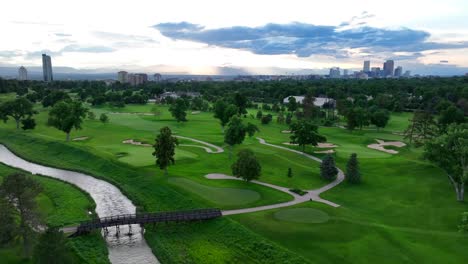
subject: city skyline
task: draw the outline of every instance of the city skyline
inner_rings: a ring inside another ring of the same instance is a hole
[[[337,65],[350,70],[362,70],[362,62],[368,60],[380,64],[388,60],[395,60],[405,69],[411,69],[414,74],[429,75],[462,75],[468,72],[468,3],[459,0],[437,1],[426,1],[422,4],[397,0],[383,7],[378,2],[362,1],[340,1],[332,3],[314,3],[303,1],[289,1],[280,5],[240,1],[235,3],[227,1],[176,1],[157,3],[135,0],[135,5],[146,7],[130,14],[126,6],[117,1],[81,2],[74,12],[69,12],[66,4],[59,1],[46,0],[42,2],[31,2],[28,9],[21,8],[22,3],[4,3],[5,10],[9,10],[0,19],[7,37],[0,44],[0,67],[41,66],[40,54],[46,53],[54,57],[54,65],[58,67],[71,67],[81,70],[108,72],[123,69],[134,72],[149,72],[199,74],[222,74],[226,71],[248,74],[284,74],[303,73],[326,74],[330,68]],[[81,19],[85,13],[87,20]]]

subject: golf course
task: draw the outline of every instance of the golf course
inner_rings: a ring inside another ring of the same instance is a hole
[[[159,263],[464,263],[468,257],[468,236],[458,229],[462,213],[468,211],[468,204],[456,201],[454,191],[444,171],[423,157],[424,148],[410,144],[403,134],[413,117],[413,112],[391,112],[385,128],[369,125],[362,129],[346,130],[345,118],[333,125],[318,124],[318,133],[327,139],[321,145],[307,144],[303,146],[291,143],[290,125],[276,121],[279,113],[270,109],[262,110],[264,116],[270,114],[273,120],[266,123],[256,116],[259,109],[251,106],[238,118],[259,128],[253,136],[247,135],[241,144],[230,145],[224,142],[229,124],[224,129],[212,111],[187,111],[186,121],[178,122],[172,114],[168,103],[126,104],[118,107],[111,104],[95,105],[85,102],[84,106],[97,117],[104,115],[109,118],[104,122],[98,118],[83,118],[80,129],[71,129],[70,140],[66,141],[66,134],[48,123],[51,107],[45,107],[38,102],[33,105],[36,128],[29,130],[17,129],[12,119],[0,124],[0,143],[16,156],[34,164],[80,173],[114,186],[136,206],[136,212],[157,212],[204,208],[219,208],[223,213],[223,217],[207,221],[157,224],[145,226],[143,235],[148,247]],[[38,174],[31,174],[26,168],[12,168],[0,159],[0,181],[11,173],[23,173],[39,182],[43,189],[35,199],[44,225],[60,227],[73,226],[96,217],[96,204],[90,193],[79,186]],[[109,263],[109,249],[99,230],[86,235],[67,239],[67,245],[76,263]],[[174,162],[167,167],[167,173],[156,165],[154,144],[157,136],[167,126],[179,144],[175,147]],[[245,149],[252,151],[261,167],[261,175],[252,181],[233,177],[233,164]],[[30,259],[21,258],[21,242],[17,241],[0,248],[0,263],[30,263]],[[356,154],[359,163],[361,182],[352,185],[345,178],[347,163],[352,154]],[[321,162],[332,156],[337,168],[336,177],[330,181],[321,177]],[[13,93],[0,94],[0,102],[12,100],[17,96]],[[78,94],[67,91],[76,101]]]

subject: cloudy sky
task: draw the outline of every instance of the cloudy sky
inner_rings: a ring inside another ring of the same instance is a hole
[[[296,0],[279,1],[275,0],[208,0],[186,1],[176,0],[158,1],[82,0],[78,1],[25,0],[21,1],[3,1],[0,19],[2,37],[0,41],[0,66],[41,66],[41,53],[45,52],[51,55],[54,67],[61,66],[87,70],[105,71],[122,70],[170,73],[215,74],[225,73],[226,69],[239,69],[244,72],[253,74],[322,73],[334,66],[354,70],[361,69],[363,60],[372,60],[372,66],[380,66],[387,59],[394,59],[397,64],[415,73],[448,75],[468,73],[468,0],[428,0],[420,1],[398,0],[385,1],[365,0],[336,0],[332,1]]]

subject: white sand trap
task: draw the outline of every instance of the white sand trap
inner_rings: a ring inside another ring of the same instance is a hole
[[[135,145],[139,146],[152,147],[152,146],[153,145],[144,143],[136,141],[133,140],[133,139],[130,139],[122,141],[122,143],[127,144]]]
[[[400,148],[406,146],[406,144],[402,142],[398,141],[390,141],[384,142],[386,141],[376,139],[376,142],[377,140],[378,144],[371,144],[367,146],[369,148],[384,152],[391,154],[398,154],[399,152],[395,150],[391,149],[385,149],[385,146],[392,146]]]
[[[320,148],[334,148],[338,147],[338,146],[332,143],[317,143],[319,144],[315,147]]]
[[[192,111],[191,114],[193,115],[200,114],[200,111]]]
[[[284,130],[282,131],[281,132],[281,133],[288,134],[292,133],[291,132],[290,130]]]
[[[318,143],[317,148],[334,148],[338,147],[338,146],[331,143]],[[281,144],[284,144],[282,145],[298,146],[298,144],[293,143],[289,142],[285,142]]]
[[[83,137],[78,137],[71,140],[73,141],[83,141],[89,139],[89,137],[85,136],[81,136]]]
[[[314,151],[314,153],[319,154],[332,154],[336,152],[332,149],[329,150],[319,151]]]
[[[110,114],[120,114],[135,115],[139,115],[152,116],[156,115],[154,113],[142,112],[110,112]]]

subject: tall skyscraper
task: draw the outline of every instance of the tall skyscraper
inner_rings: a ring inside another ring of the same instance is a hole
[[[398,66],[395,70],[394,75],[396,77],[401,77],[403,74],[403,70],[402,66]]]
[[[28,73],[26,68],[22,66],[21,66],[18,71],[18,80],[25,81],[23,80],[28,80]]]
[[[365,73],[370,72],[370,61],[364,61],[364,65],[363,70]]]
[[[49,81],[53,81],[53,74],[52,70],[51,57],[45,54],[42,54],[42,61],[43,73],[43,77],[44,81],[48,82]]]
[[[117,78],[120,83],[124,83],[128,82],[128,72],[124,71],[119,71],[117,75]]]
[[[385,77],[389,77],[393,76],[394,72],[394,61],[392,60],[387,60],[384,64],[384,75]]]

